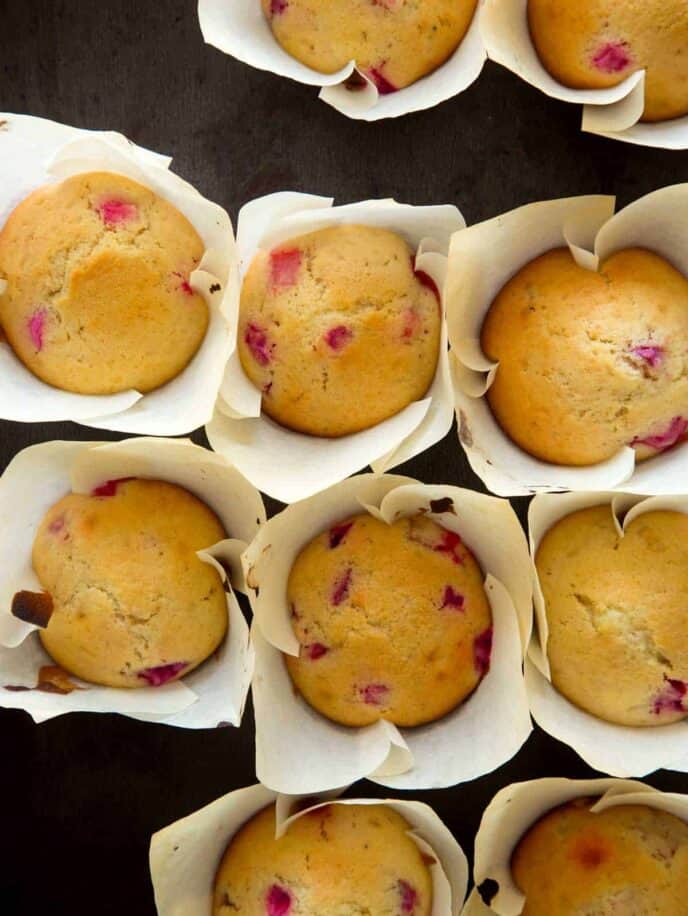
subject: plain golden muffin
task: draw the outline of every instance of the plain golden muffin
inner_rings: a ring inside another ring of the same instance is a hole
[[[286,52],[307,66],[322,73],[334,73],[353,60],[377,87],[381,94],[389,94],[407,86],[441,66],[454,53],[469,29],[477,6],[477,0],[381,0],[261,0],[263,9],[276,39]]]
[[[99,172],[80,174],[36,190],[17,206],[0,233],[0,277],[7,280],[6,292],[0,295],[0,319],[6,337],[17,356],[35,376],[54,387],[81,394],[104,395],[134,389],[145,394],[173,379],[187,366],[203,341],[208,325],[208,308],[203,298],[192,290],[188,277],[204,254],[204,244],[193,226],[173,205],[141,185],[119,174]]]
[[[246,376],[262,391],[263,410],[281,425],[308,434],[325,437],[339,437],[368,428],[396,414],[426,394],[434,378],[439,355],[441,316],[438,291],[429,275],[414,269],[415,256],[405,240],[389,230],[359,225],[339,225],[294,238],[269,252],[261,251],[253,261],[243,282],[239,328],[239,353]]]
[[[294,631],[301,646],[299,657],[283,656],[292,681],[307,703],[331,720],[349,726],[364,726],[383,719],[408,728],[441,718],[469,696],[489,668],[492,634],[492,617],[479,566],[459,535],[422,516],[405,517],[389,525],[365,513],[345,519],[307,544],[295,560],[287,584]]]
[[[237,912],[245,916],[430,916],[432,909],[432,878],[423,854],[407,832],[412,829],[406,820],[388,806],[331,804],[308,813],[295,820],[280,839],[275,838],[275,806],[270,806],[248,821],[232,839],[222,859],[215,879],[213,916],[232,916]]]
[[[558,82],[575,89],[602,89],[617,85],[639,70],[646,70],[644,121],[655,122],[668,120],[688,114],[688,7],[684,0],[528,0],[528,19],[533,42],[543,65]]]
[[[33,567],[44,590],[53,598],[53,612],[46,629],[38,630],[45,649],[62,668],[87,681],[111,687],[158,686],[188,674],[216,650],[226,635],[228,614],[224,589],[218,572],[195,554],[227,537],[218,517],[202,502],[180,486],[156,480],[126,479],[104,482],[89,495],[70,493],[52,506],[40,524],[33,546]]]
[[[549,633],[547,648],[553,686],[574,704],[597,717],[620,725],[641,726],[663,725],[683,718],[688,714],[688,632],[685,615],[688,604],[688,515],[673,511],[646,512],[628,524],[623,538],[618,534],[609,504],[577,511],[560,520],[547,533],[537,550],[536,565],[545,601]]]
[[[688,825],[677,817],[652,807],[641,805],[619,805],[594,814],[590,809],[597,802],[596,798],[580,798],[552,810],[530,828],[514,851],[511,864],[514,881],[527,899],[521,916],[688,916]]]
[[[624,446],[632,445],[641,461],[685,440],[688,430],[688,280],[664,259],[644,249],[623,249],[601,263],[598,273],[578,266],[567,249],[553,249],[527,264],[505,285],[492,304],[483,325],[481,339],[484,354],[500,364],[486,398],[499,425],[516,444],[539,460],[559,465],[588,466],[610,459]]]

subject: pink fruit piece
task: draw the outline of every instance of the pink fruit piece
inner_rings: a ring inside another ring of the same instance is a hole
[[[450,607],[454,609],[463,610],[465,601],[464,596],[455,591],[451,585],[446,585],[443,598],[442,608]]]
[[[410,308],[405,310],[403,314],[404,322],[404,326],[402,336],[404,339],[408,340],[415,336],[421,324],[421,320],[417,312],[414,309]]]
[[[631,348],[631,353],[641,359],[652,368],[656,368],[662,363],[664,355],[664,348],[661,346],[648,343],[641,344]]]
[[[415,276],[422,286],[423,286],[431,291],[435,297],[438,303],[441,303],[441,297],[439,289],[434,279],[426,272],[415,267],[415,256],[411,256],[411,268]]]
[[[111,497],[115,496],[120,485],[127,482],[136,479],[133,477],[126,477],[122,478],[109,480],[95,488],[91,491],[91,496],[98,497]]]
[[[156,687],[162,686],[175,678],[188,666],[188,662],[176,662],[142,670],[138,673],[138,677],[146,681],[149,686]]]
[[[251,322],[247,326],[244,335],[244,340],[256,362],[262,366],[267,366],[271,361],[273,352],[275,345],[269,343],[266,330],[255,323]]]
[[[684,705],[684,699],[688,691],[688,684],[682,681],[665,677],[665,687],[655,698],[652,705],[652,711],[655,715],[659,715],[664,712],[686,712]]]
[[[173,276],[179,278],[180,282],[178,286],[178,289],[188,296],[194,295],[194,292],[191,286],[188,278],[183,272],[179,271],[180,272],[174,272]]]
[[[619,41],[606,43],[599,47],[593,56],[592,61],[596,68],[606,73],[619,73],[628,67],[631,61],[628,45],[624,42]]]
[[[270,887],[266,897],[266,908],[267,916],[288,916],[291,909],[292,903],[291,894],[284,888],[276,884]]]
[[[346,522],[333,526],[329,532],[329,545],[330,549],[334,549],[342,543],[353,526],[354,522]]]
[[[418,902],[418,894],[415,888],[410,884],[403,880],[399,880],[398,884],[398,888],[401,900],[401,910],[402,914],[408,914],[413,913]]]
[[[284,13],[287,9],[289,5],[288,0],[271,0],[270,12],[271,16],[278,15]]]
[[[313,661],[317,661],[328,653],[328,648],[322,644],[318,643],[313,643],[306,647],[308,658]]]
[[[138,217],[138,207],[134,204],[115,198],[110,198],[101,202],[96,209],[106,226],[111,227],[121,226]]]
[[[325,333],[324,338],[329,347],[336,351],[342,350],[353,337],[353,333],[350,329],[343,325],[339,325],[332,328]]]
[[[64,516],[59,516],[51,522],[48,529],[51,533],[55,534],[60,532],[64,529],[65,523]]]
[[[348,597],[352,574],[352,568],[350,567],[335,581],[332,592],[331,599],[333,605],[338,606]]]
[[[658,451],[663,451],[672,447],[682,440],[688,432],[688,418],[678,416],[673,418],[671,422],[665,431],[655,435],[651,435],[644,438],[637,437],[632,441],[631,445],[643,445]]]
[[[463,559],[457,551],[461,544],[461,538],[457,533],[444,529],[441,542],[433,548],[436,552],[449,554],[454,564],[459,565],[463,565]]]
[[[302,260],[302,251],[296,248],[291,249],[276,249],[270,253],[270,280],[271,284],[274,289],[283,289],[288,288],[296,283]]]
[[[45,326],[48,315],[48,310],[44,308],[39,308],[29,317],[27,325],[30,338],[36,350],[40,352],[42,350],[44,342],[44,334]]]
[[[378,706],[383,705],[390,690],[386,685],[378,683],[372,683],[359,688],[359,693],[364,704]]]
[[[376,87],[380,95],[386,95],[394,93],[398,91],[398,88],[392,84],[382,72],[382,68],[384,67],[384,62],[377,67],[370,68],[367,72],[367,75]]]
[[[477,636],[474,641],[474,660],[475,668],[482,677],[489,671],[490,666],[493,641],[493,628],[490,627]]]

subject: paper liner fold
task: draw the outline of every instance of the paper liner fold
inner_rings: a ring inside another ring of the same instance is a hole
[[[406,461],[444,437],[451,427],[453,408],[446,329],[443,323],[438,366],[433,382],[426,396],[380,424],[358,433],[334,439],[305,435],[283,427],[261,412],[261,394],[243,372],[236,345],[226,369],[215,416],[205,429],[212,447],[225,456],[260,490],[288,504],[327,488],[370,464],[379,473]],[[255,200],[243,207],[238,222],[237,243],[243,277],[259,248],[271,248],[289,239],[332,225],[354,223],[386,228],[403,236],[416,253],[416,266],[431,275],[441,291],[446,277],[446,254],[451,235],[465,226],[462,216],[454,206],[413,207],[390,200],[367,201],[335,208],[331,199],[285,191]],[[234,341],[238,330],[239,291],[230,302],[229,319]]]
[[[132,439],[114,443],[52,441],[25,449],[14,458],[0,480],[0,551],[4,572],[0,588],[0,706],[24,709],[38,722],[72,711],[117,712],[141,719],[192,728],[213,727],[223,722],[239,725],[253,670],[254,659],[247,625],[225,571],[237,568],[239,557],[266,517],[260,494],[224,459],[186,440]],[[229,633],[223,644],[205,663],[181,680],[156,688],[121,689],[102,687],[71,678],[80,688],[64,696],[35,689],[40,667],[54,664],[42,647],[35,626],[13,617],[10,610],[14,594],[19,590],[40,591],[40,584],[32,568],[31,553],[36,531],[48,508],[70,491],[87,493],[105,480],[135,477],[165,480],[188,489],[215,511],[227,531],[235,537],[198,552],[200,559],[216,567],[226,587]],[[235,584],[243,587],[242,577]]]
[[[149,862],[158,916],[208,916],[212,907],[212,895],[216,872],[226,848],[231,839],[246,822],[268,805],[276,803],[277,836],[281,836],[291,823],[324,803],[351,805],[384,805],[390,807],[407,820],[411,828],[409,834],[423,852],[436,860],[430,867],[433,881],[433,899],[432,916],[458,916],[467,890],[468,868],[465,855],[449,830],[429,806],[413,801],[386,799],[339,799],[337,793],[331,793],[325,802],[322,796],[303,807],[309,796],[284,796],[271,791],[260,784],[234,791],[154,834],[151,840]]]
[[[113,171],[143,184],[175,206],[191,221],[206,246],[205,256],[190,278],[193,289],[207,299],[210,323],[198,352],[183,372],[161,388],[144,395],[132,390],[113,395],[91,396],[62,391],[39,380],[20,361],[6,342],[0,342],[0,417],[21,422],[74,421],[94,427],[132,433],[175,435],[186,434],[210,419],[231,345],[225,310],[226,297],[236,284],[236,255],[230,218],[222,208],[204,198],[189,184],[169,170],[171,159],[137,147],[115,132],[91,132],[24,115],[0,114],[0,153],[3,163],[3,185],[0,191],[0,229],[15,206],[37,187],[88,171]]]
[[[252,636],[256,652],[256,671],[252,686],[256,723],[256,764],[259,780],[277,790],[292,794],[325,791],[365,777],[392,788],[432,788],[457,784],[494,770],[516,753],[532,731],[522,676],[522,657],[531,633],[532,597],[525,538],[515,515],[506,502],[451,486],[427,486],[397,475],[358,475],[287,509],[266,523],[243,556],[254,616]],[[310,707],[293,689],[281,652],[296,655],[299,649],[286,600],[288,575],[297,555],[309,540],[339,520],[366,511],[387,522],[422,512],[446,528],[459,532],[481,565],[493,616],[494,636],[491,668],[472,695],[452,712],[436,722],[413,729],[400,729],[384,720],[364,728],[349,728],[333,723]],[[431,504],[440,500],[452,509],[434,513]]]

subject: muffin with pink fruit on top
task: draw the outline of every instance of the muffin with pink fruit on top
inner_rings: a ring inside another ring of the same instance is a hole
[[[246,375],[262,393],[263,411],[280,425],[313,436],[339,438],[374,426],[425,396],[434,378],[439,357],[442,320],[440,293],[429,275],[415,268],[415,253],[400,235],[378,227],[343,224],[322,229],[284,242],[270,251],[260,251],[253,260],[242,285],[238,351]]]

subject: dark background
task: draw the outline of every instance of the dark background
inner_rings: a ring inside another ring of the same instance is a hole
[[[687,179],[687,154],[648,150],[589,136],[579,131],[580,110],[547,98],[492,63],[468,92],[430,111],[371,125],[348,120],[316,99],[316,90],[249,68],[202,44],[193,0],[0,0],[0,110],[33,114],[84,127],[119,130],[139,144],[173,155],[175,170],[236,217],[241,204],[254,197],[285,188],[335,196],[340,203],[381,196],[416,204],[457,203],[470,224],[535,199],[587,193],[616,193],[620,206],[658,187]],[[37,727],[24,712],[0,710],[0,914],[20,914],[143,916],[155,913],[147,865],[149,834],[230,790],[254,783],[252,714],[249,706],[242,728],[194,732],[107,715],[72,714]],[[491,776],[448,790],[414,794],[435,807],[469,855],[482,811],[495,791],[512,781],[546,775],[589,776],[592,772],[566,747],[536,731],[516,759]],[[453,430],[446,440],[399,470],[427,482],[460,484],[483,489],[468,468]],[[53,438],[88,438],[88,429],[69,424],[27,426],[0,421],[0,470],[23,446]],[[688,777],[660,772],[647,780],[661,789],[688,791]],[[367,782],[356,787],[357,794],[382,795],[386,792]]]

